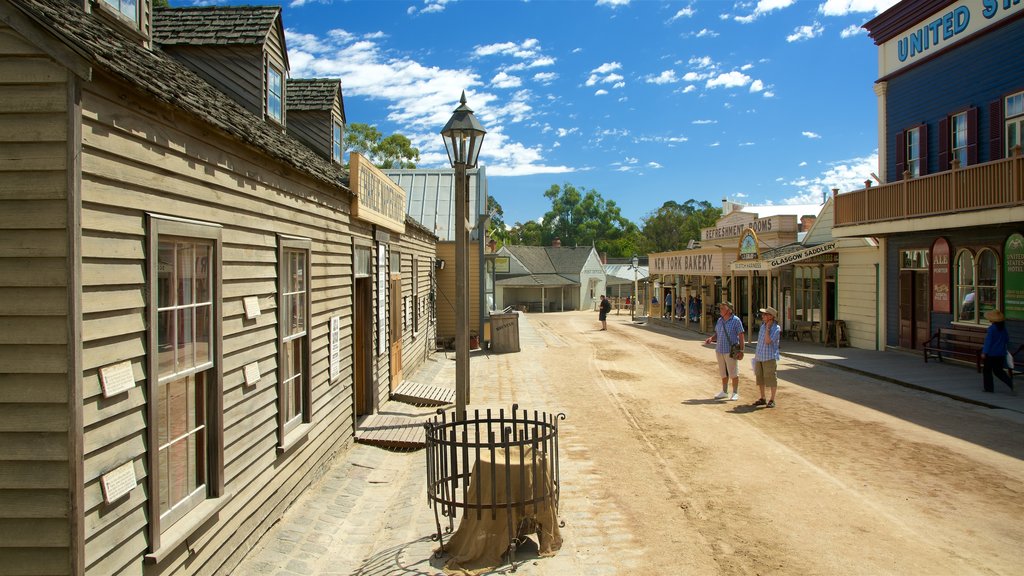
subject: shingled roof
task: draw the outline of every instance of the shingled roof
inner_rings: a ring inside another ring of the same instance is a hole
[[[147,94],[155,100],[185,111],[277,160],[330,185],[348,190],[348,172],[320,157],[307,147],[252,115],[229,97],[214,88],[190,70],[159,50],[148,50],[107,26],[103,20],[84,13],[79,4],[65,0],[11,0],[11,3],[95,66],[119,78]]]
[[[313,78],[311,79],[287,79],[287,110],[331,111],[335,98],[339,96],[341,88],[341,79],[325,78]]]
[[[592,251],[592,247],[565,247],[506,245],[505,248],[529,271],[534,274],[542,274],[547,273],[579,275]]]
[[[153,28],[153,38],[156,43],[167,45],[185,44],[190,45],[261,45],[265,42],[281,12],[280,6],[206,6],[182,8],[154,8]]]

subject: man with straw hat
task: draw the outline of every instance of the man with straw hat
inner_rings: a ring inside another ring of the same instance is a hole
[[[721,316],[716,323],[714,334],[705,340],[705,344],[717,344],[715,349],[721,380],[722,390],[713,398],[717,400],[727,399],[734,401],[739,400],[738,387],[738,361],[743,358],[744,340],[744,328],[741,320],[733,314],[733,308],[731,302],[723,302],[718,305]],[[728,385],[731,378],[732,384],[732,396],[728,395]]]
[[[990,393],[994,392],[993,374],[1010,388],[1011,393],[1015,393],[1012,378],[1005,371],[1009,339],[1008,331],[1005,326],[1005,316],[1000,310],[994,309],[985,313],[985,317],[991,324],[987,330],[982,350],[983,370],[983,383],[984,391]]]
[[[759,310],[762,316],[762,323],[758,331],[753,368],[756,383],[759,389],[760,397],[753,405],[774,408],[777,388],[777,364],[780,357],[779,348],[782,332],[780,326],[775,320],[778,312],[773,307],[769,306]],[[770,389],[770,398],[766,401],[765,394],[766,387]]]

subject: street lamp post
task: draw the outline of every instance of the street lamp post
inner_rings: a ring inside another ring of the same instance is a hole
[[[455,216],[456,238],[455,264],[456,268],[455,304],[456,316],[456,420],[465,420],[470,384],[469,357],[469,261],[468,256],[469,232],[472,227],[468,222],[468,186],[467,169],[476,167],[482,142],[486,132],[466,103],[466,98],[463,90],[459,106],[441,132],[451,165],[455,172],[455,194],[456,212]]]
[[[634,271],[634,291],[633,304],[631,308],[631,321],[635,321],[635,312],[639,295],[638,288],[638,270],[639,258],[635,253],[631,260],[631,264]]]

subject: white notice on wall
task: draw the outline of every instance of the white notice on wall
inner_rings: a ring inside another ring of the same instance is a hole
[[[245,381],[246,386],[253,386],[260,380],[261,376],[260,370],[257,361],[244,366],[243,370]]]
[[[108,398],[131,389],[136,385],[131,361],[125,361],[120,363],[100,368],[100,373],[101,385],[104,397]]]
[[[109,504],[130,493],[137,485],[133,462],[129,461],[118,467],[102,475],[101,480],[102,489],[104,496],[104,503]]]
[[[330,362],[329,366],[330,374],[330,382],[336,380],[340,374],[340,359],[341,355],[340,342],[340,326],[341,316],[335,316],[330,319]]]
[[[261,312],[258,297],[254,296],[244,297],[243,302],[247,319],[253,319],[260,316]]]

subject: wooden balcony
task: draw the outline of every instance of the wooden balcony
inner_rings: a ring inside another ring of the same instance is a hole
[[[839,227],[950,214],[966,211],[1024,205],[1024,157],[1019,152],[1011,158],[946,171],[917,178],[906,178],[900,181],[839,194],[834,190],[834,226]]]

